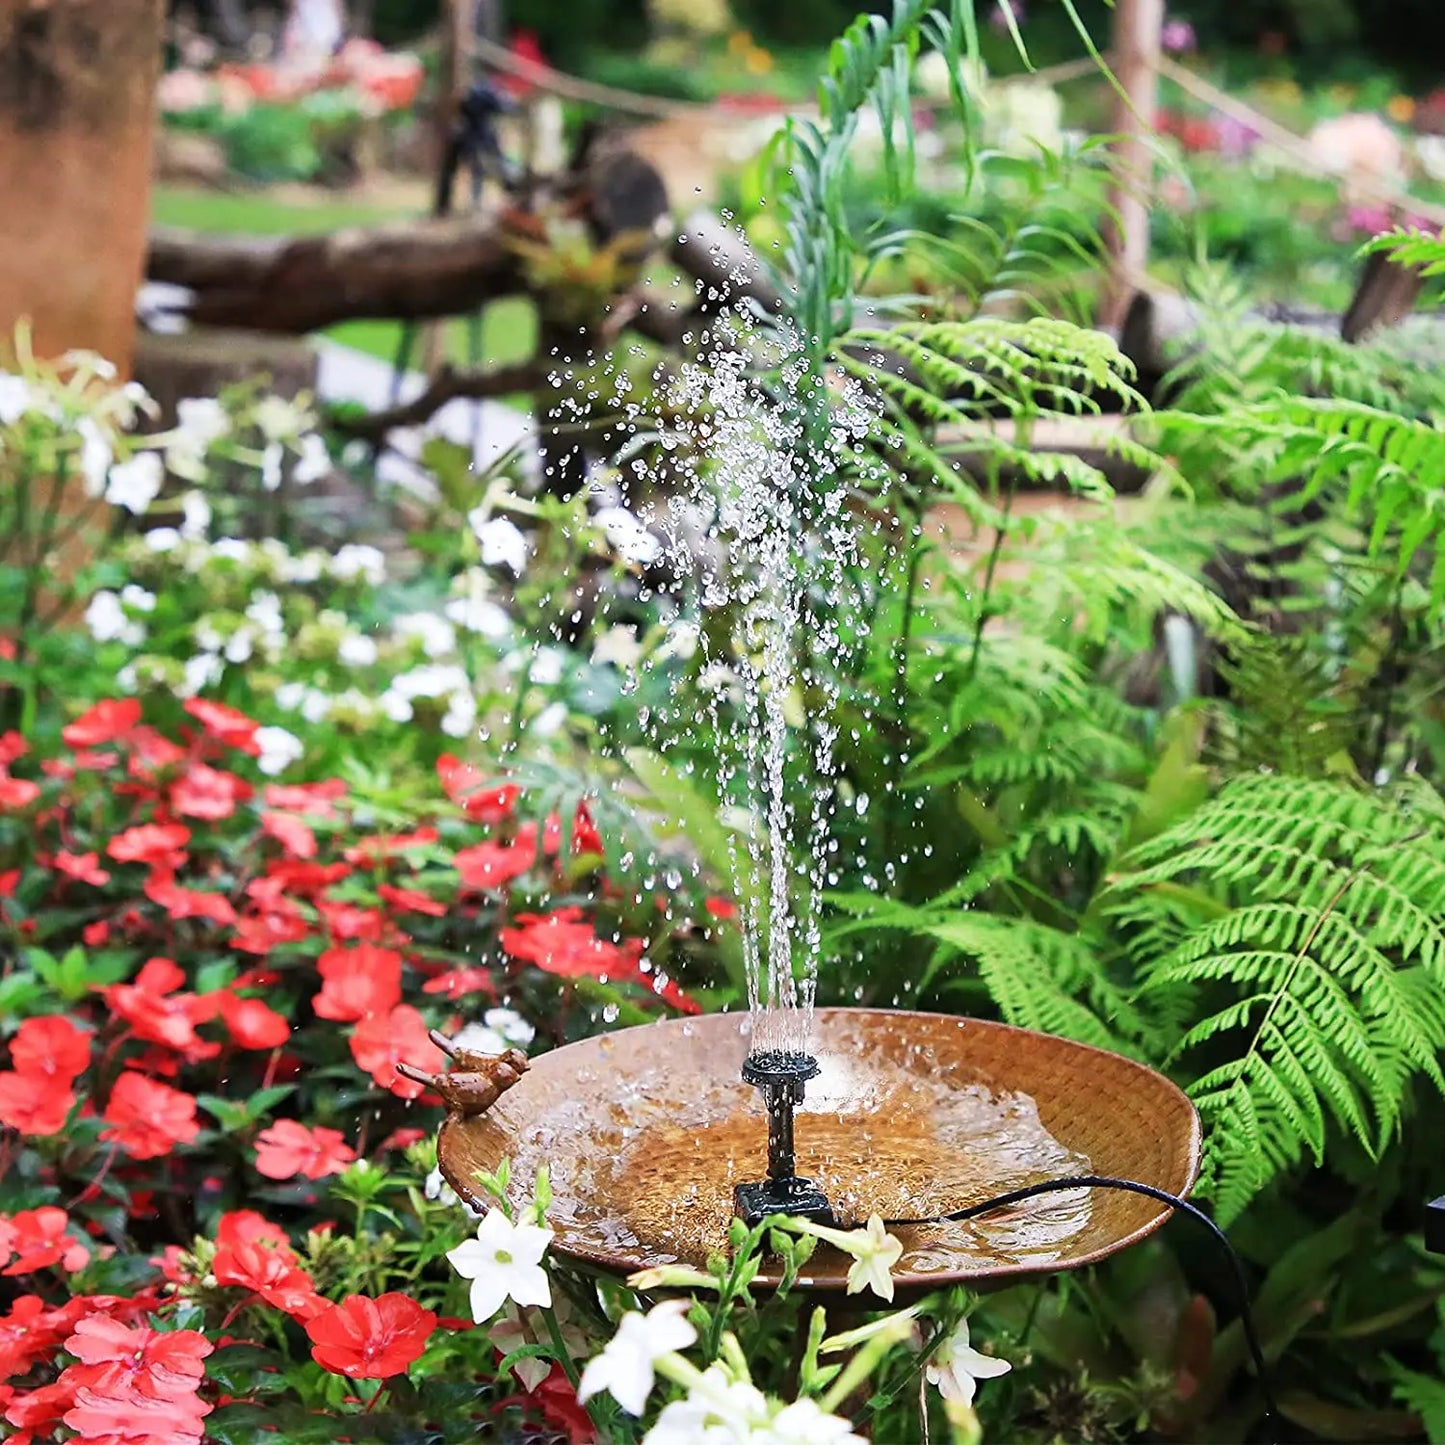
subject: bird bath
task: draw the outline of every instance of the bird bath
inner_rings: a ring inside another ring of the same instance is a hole
[[[1128,1059],[1053,1036],[951,1015],[825,1007],[814,1014],[812,1044],[818,1066],[793,1121],[796,1170],[823,1192],[840,1223],[927,1217],[954,1211],[1020,1187],[1078,1175],[1113,1175],[1185,1196],[1197,1174],[1201,1131],[1192,1105],[1169,1080]],[[550,1170],[554,1252],[581,1266],[619,1274],[673,1262],[702,1268],[710,1251],[725,1249],[737,1186],[758,1182],[769,1156],[768,1114],[741,1072],[749,1053],[749,1015],[722,1014],[637,1027],[583,1040],[539,1057],[485,1113],[449,1116],[440,1133],[439,1166],[454,1191],[475,1208],[490,1204],[476,1178],[510,1159],[516,1189],[528,1192],[539,1165]],[[1042,1197],[974,1219],[894,1227],[905,1248],[892,1274],[903,1298],[955,1282],[973,1286],[1090,1265],[1147,1236],[1168,1218],[1169,1208],[1139,1195],[1081,1189]],[[842,1292],[850,1260],[830,1247],[818,1249],[800,1285],[816,1292]],[[764,1269],[758,1287],[777,1283]]]

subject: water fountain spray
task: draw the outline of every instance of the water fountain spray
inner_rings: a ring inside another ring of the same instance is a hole
[[[806,1053],[775,1049],[750,1053],[742,1067],[742,1080],[757,1087],[763,1096],[768,1118],[768,1178],[762,1182],[738,1184],[735,1189],[736,1214],[751,1226],[772,1215],[786,1214],[830,1225],[834,1215],[826,1197],[813,1180],[796,1175],[794,1140],[794,1112],[804,1099],[806,1082],[821,1072],[816,1058]]]

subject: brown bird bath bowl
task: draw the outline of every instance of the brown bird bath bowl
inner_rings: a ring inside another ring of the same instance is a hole
[[[1172,1083],[1134,1061],[1053,1036],[955,1016],[839,1007],[816,1011],[811,1047],[819,1065],[794,1118],[797,1172],[819,1185],[842,1223],[937,1216],[1043,1180],[1090,1174],[1117,1176],[1185,1196],[1197,1175],[1201,1129],[1191,1104]],[[482,1115],[447,1118],[438,1145],[441,1172],[462,1199],[481,1209],[490,1203],[475,1178],[509,1160],[519,1203],[528,1197],[539,1165],[550,1170],[555,1253],[578,1265],[619,1275],[670,1262],[702,1267],[709,1252],[725,1248],[736,1185],[762,1179],[767,1167],[767,1117],[759,1093],[739,1077],[750,1039],[747,1015],[721,1014],[638,1027],[583,1040],[534,1059],[526,1073]],[[1168,1207],[1132,1193],[1079,1189],[1045,1195],[970,1221],[898,1226],[905,1251],[892,1273],[901,1299],[956,1282],[977,1286],[1090,1265],[1146,1237],[1167,1219]],[[800,1284],[818,1293],[842,1292],[850,1259],[820,1246]],[[776,1285],[776,1275],[762,1274],[757,1286]]]

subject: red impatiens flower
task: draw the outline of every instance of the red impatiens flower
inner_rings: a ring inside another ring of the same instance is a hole
[[[0,1380],[26,1374],[34,1363],[55,1351],[73,1326],[61,1311],[49,1308],[43,1299],[35,1295],[20,1295],[6,1313],[0,1313]],[[13,1424],[19,1424],[8,1411],[5,1417]]]
[[[112,1011],[130,1025],[137,1038],[183,1053],[191,1061],[213,1056],[219,1051],[219,1045],[202,1040],[195,1031],[195,1024],[213,1019],[219,1008],[219,999],[176,991],[185,980],[183,971],[170,959],[157,957],[148,960],[132,983],[111,985],[104,989],[105,999]]]
[[[32,781],[11,777],[6,769],[0,766],[0,809],[15,810],[26,808],[40,796],[40,786]]]
[[[482,774],[475,766],[463,762],[451,754],[443,754],[437,761],[436,769],[441,786],[449,799],[463,808],[468,817],[485,824],[497,824],[510,817],[522,790],[517,785],[508,783],[488,786]]]
[[[504,844],[488,841],[458,851],[452,859],[465,886],[481,890],[497,890],[529,871],[537,861],[537,825],[529,823],[523,826],[512,843]]]
[[[256,1168],[259,1173],[272,1180],[285,1180],[301,1175],[310,1180],[316,1180],[342,1171],[357,1158],[355,1151],[345,1144],[343,1135],[338,1131],[321,1127],[309,1128],[299,1122],[287,1119],[278,1121],[257,1136]]]
[[[90,1060],[91,1035],[60,1014],[28,1019],[21,1023],[10,1043],[11,1060],[17,1072],[29,1076],[63,1081],[67,1086],[88,1067]]]
[[[191,837],[189,828],[182,824],[142,824],[125,830],[111,839],[106,849],[107,855],[118,862],[140,862],[153,867],[176,868],[185,858],[184,850]]]
[[[313,1343],[312,1358],[329,1371],[355,1379],[384,1379],[404,1372],[423,1354],[426,1342],[436,1327],[436,1315],[400,1292],[391,1292],[374,1299],[354,1294],[338,1304],[331,1305],[306,1323],[307,1332]]]
[[[95,747],[124,739],[140,720],[142,707],[137,699],[129,698],[117,700],[104,700],[96,704],[71,723],[62,729],[62,738],[68,746],[78,749]]]
[[[248,887],[247,894],[265,905],[272,895],[293,894],[299,897],[311,897],[351,875],[352,867],[346,862],[323,864],[314,861],[292,860],[276,860],[267,865],[265,878],[252,880]]]
[[[705,900],[704,908],[711,917],[720,921],[729,921],[736,917],[737,911],[736,905],[731,901],[721,897],[709,897]]]
[[[176,883],[173,869],[159,866],[150,874],[143,886],[144,895],[165,910],[168,916],[175,921],[190,918],[205,919],[222,926],[235,924],[237,915],[231,902],[222,894],[204,890],[183,888]]]
[[[0,768],[7,768],[12,763],[29,752],[29,744],[22,734],[12,729],[0,734]]]
[[[215,1348],[203,1333],[191,1330],[157,1331],[144,1326],[133,1328],[97,1312],[78,1320],[64,1348],[81,1362],[65,1371],[74,1386],[119,1399],[139,1397],[152,1401],[170,1403],[198,1388],[206,1373],[203,1361]]]
[[[315,856],[318,847],[315,835],[311,828],[297,816],[280,812],[265,812],[262,817],[262,831],[268,836],[276,840],[290,856],[299,859],[309,859]]]
[[[300,1268],[288,1245],[277,1246],[262,1239],[232,1239],[219,1241],[212,1265],[212,1272],[218,1284],[243,1288],[286,1314],[299,1319],[308,1319],[325,1306],[308,1274]]]
[[[334,941],[356,940],[379,942],[388,934],[388,920],[383,912],[377,909],[329,899],[317,899],[315,905]]]
[[[219,1008],[221,1017],[234,1043],[242,1049],[270,1050],[285,1044],[290,1038],[291,1026],[286,1018],[259,999],[240,997],[228,989],[219,995]]]
[[[370,1074],[377,1085],[404,1099],[415,1099],[425,1092],[424,1086],[399,1074],[396,1069],[397,1062],[404,1062],[424,1070],[438,1070],[444,1063],[442,1054],[430,1040],[426,1024],[418,1011],[409,1005],[399,1005],[386,1014],[372,1014],[358,1024],[350,1040],[351,1053],[358,1066]]]
[[[271,808],[317,818],[330,819],[338,816],[334,803],[347,794],[348,786],[343,779],[332,779],[310,784],[266,784],[263,795],[266,805]]]
[[[347,862],[359,866],[370,866],[408,850],[437,842],[439,835],[436,827],[424,826],[409,833],[390,835],[372,835],[361,838],[351,847],[347,849],[343,855]]]
[[[169,795],[172,808],[176,814],[208,821],[218,821],[232,816],[238,804],[252,797],[253,789],[247,781],[231,773],[196,762],[191,765],[183,776],[171,787]]]
[[[378,896],[398,912],[412,912],[435,917],[446,916],[447,905],[425,893],[415,890],[383,883],[377,886]]]
[[[164,1442],[168,1445],[200,1445],[204,1433],[202,1420],[214,1408],[193,1392],[180,1392],[165,1398],[156,1398],[128,1390],[116,1395],[105,1394],[88,1386],[81,1386],[75,1390],[75,1404],[63,1414],[64,1423],[76,1431],[80,1439],[100,1445],[130,1445],[134,1442]]]
[[[100,865],[98,853],[94,852],[77,855],[61,850],[54,856],[54,865],[59,872],[77,881],[101,887],[110,880],[111,874]]]
[[[310,928],[299,910],[289,905],[247,914],[238,920],[231,943],[235,950],[264,956],[283,944],[301,941],[309,936]]]
[[[131,776],[151,780],[155,774],[176,767],[188,758],[187,751],[149,726],[135,728],[127,740],[130,754],[128,770]]]
[[[0,1273],[9,1276],[26,1274],[58,1264],[68,1273],[81,1269],[89,1261],[90,1253],[86,1246],[68,1233],[69,1219],[65,1210],[52,1206],[43,1206],[36,1209],[21,1211],[10,1217],[0,1215],[0,1262],[10,1261]]]
[[[604,852],[604,844],[585,802],[579,801],[574,812],[571,849],[574,855],[592,855],[601,856]],[[561,847],[562,835],[561,819],[558,814],[552,813],[546,818],[543,831],[543,851],[550,857],[556,855]]]
[[[75,1096],[69,1089],[57,1087],[55,1081],[44,1076],[0,1071],[0,1123],[33,1137],[49,1137],[61,1132],[76,1101]]]
[[[598,938],[578,907],[560,908],[545,916],[521,914],[516,917],[516,926],[500,930],[499,937],[503,947],[513,957],[531,962],[546,971],[569,977],[587,976],[614,979],[637,978],[638,962],[645,947],[643,940],[628,940],[619,946]]]
[[[177,1145],[193,1142],[200,1132],[194,1097],[132,1071],[126,1071],[116,1080],[103,1116],[108,1127],[99,1135],[102,1141],[116,1143],[138,1161],[170,1154]]]
[[[352,948],[333,947],[322,953],[316,962],[324,986],[313,999],[313,1009],[319,1017],[337,1021],[355,1021],[374,1014],[385,1014],[401,1001],[402,955],[395,951],[366,943]]]
[[[486,969],[474,966],[467,966],[440,974],[423,985],[423,992],[431,994],[443,994],[449,999],[455,999],[479,992],[491,995],[495,994],[495,985],[490,973]]]
[[[261,748],[255,737],[260,725],[239,711],[226,705],[209,700],[193,698],[184,703],[184,710],[199,722],[207,734],[222,744],[253,756],[259,755]]]

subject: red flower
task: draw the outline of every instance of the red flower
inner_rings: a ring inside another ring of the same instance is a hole
[[[184,859],[184,850],[191,837],[190,831],[184,824],[144,824],[126,829],[111,840],[106,849],[107,855],[118,862],[141,862],[153,867],[176,868]]]
[[[133,777],[150,778],[156,773],[172,768],[185,761],[188,755],[185,750],[152,728],[143,726],[135,728],[128,740],[130,752],[129,771]]]
[[[707,913],[712,917],[721,921],[727,921],[735,918],[737,912],[736,905],[729,900],[719,897],[710,897],[705,900],[704,906]]]
[[[620,946],[597,938],[590,924],[582,921],[582,909],[568,906],[543,916],[525,914],[516,916],[518,926],[501,930],[499,937],[504,949],[514,957],[532,962],[546,971],[569,977],[586,976],[615,979],[634,979],[639,975],[638,962],[645,946],[643,940],[628,940]]]
[[[374,1300],[357,1294],[327,1308],[306,1323],[307,1332],[313,1343],[312,1358],[327,1370],[355,1379],[384,1379],[404,1372],[423,1354],[426,1343],[436,1326],[436,1316],[402,1293],[392,1291]]]
[[[0,898],[13,897],[21,876],[20,869],[11,869],[0,873]]]
[[[299,911],[289,906],[243,916],[237,923],[231,945],[235,950],[264,956],[283,944],[301,941],[309,935],[309,927]]]
[[[378,942],[386,935],[388,919],[377,909],[324,899],[316,901],[316,906],[334,940],[354,939]]]
[[[305,860],[314,857],[317,851],[317,841],[311,828],[297,816],[278,812],[265,812],[262,817],[262,831],[280,843],[287,853],[296,858]]]
[[[6,769],[0,767],[0,809],[18,810],[27,807],[39,797],[41,789],[39,785],[31,781],[11,777]]]
[[[417,913],[435,917],[446,916],[447,905],[425,893],[415,890],[383,883],[377,886],[378,896],[398,911]]]
[[[100,1136],[102,1141],[115,1142],[137,1161],[169,1155],[177,1145],[193,1142],[200,1132],[195,1101],[191,1096],[132,1071],[126,1071],[117,1079],[103,1116],[108,1127]]]
[[[7,1276],[25,1275],[58,1263],[68,1274],[82,1269],[91,1256],[85,1245],[68,1234],[69,1218],[64,1210],[54,1206],[43,1206],[32,1210],[20,1211],[8,1219],[0,1214],[0,1260],[14,1260],[0,1272]]]
[[[508,783],[486,786],[483,776],[475,766],[463,762],[448,753],[437,760],[437,774],[443,790],[451,801],[462,807],[468,817],[486,824],[500,823],[510,817],[521,791],[517,785]]]
[[[284,1016],[259,999],[241,998],[228,989],[219,995],[219,1006],[222,1019],[235,1044],[244,1049],[268,1050],[280,1047],[290,1039],[291,1025]]]
[[[377,1148],[379,1152],[384,1152],[394,1149],[406,1149],[426,1138],[427,1134],[425,1130],[414,1128],[398,1128],[381,1141]]]
[[[238,804],[249,799],[253,792],[251,784],[233,774],[196,761],[170,789],[171,806],[177,814],[209,821],[223,820],[233,815]]]
[[[111,874],[99,865],[99,855],[93,851],[78,856],[62,850],[54,856],[54,865],[58,871],[77,881],[100,887],[110,880]]]
[[[309,1128],[293,1120],[280,1120],[257,1135],[256,1170],[272,1180],[285,1180],[301,1175],[310,1180],[318,1180],[329,1175],[341,1172],[358,1157],[345,1143],[340,1131],[324,1128]]]
[[[439,1069],[444,1062],[441,1053],[430,1040],[425,1022],[417,1010],[407,1005],[399,1005],[386,1014],[372,1014],[358,1024],[350,1040],[351,1051],[356,1064],[371,1075],[375,1084],[404,1099],[415,1099],[425,1091],[422,1085],[399,1074],[394,1066],[403,1061],[422,1069]]]
[[[333,803],[345,796],[348,790],[347,784],[341,779],[331,779],[317,783],[294,785],[271,783],[266,785],[263,794],[266,805],[272,808],[318,818],[330,819],[338,815]]]
[[[181,1052],[193,1060],[214,1056],[220,1046],[203,1040],[195,1033],[195,1024],[213,1019],[219,1007],[219,1000],[176,990],[185,980],[185,975],[169,958],[151,958],[143,967],[133,983],[112,985],[104,989],[105,1000],[112,1010],[129,1024],[138,1038]]]
[[[75,749],[91,748],[124,739],[141,719],[141,705],[135,698],[117,700],[105,700],[96,704],[77,719],[62,729],[62,737],[66,744]]]
[[[21,734],[13,729],[0,734],[0,768],[5,768],[29,751],[29,744]]]
[[[82,932],[82,941],[87,947],[98,948],[108,941],[110,934],[110,924],[104,920],[97,920],[85,926]]]
[[[466,966],[440,975],[423,984],[423,992],[431,994],[443,994],[450,999],[455,999],[474,993],[481,992],[491,995],[495,993],[495,985],[489,972],[485,969],[473,966]]]
[[[218,1284],[246,1289],[285,1314],[305,1320],[322,1308],[325,1304],[316,1293],[313,1281],[297,1264],[289,1247],[277,1248],[257,1239],[237,1239],[219,1243],[212,1264],[212,1272]]]
[[[184,710],[201,724],[206,733],[221,743],[253,756],[258,755],[261,750],[255,736],[260,725],[237,710],[221,703],[192,697],[184,705]]]
[[[220,893],[181,887],[175,881],[174,873],[170,868],[158,867],[149,876],[143,886],[145,896],[162,908],[172,920],[178,921],[188,918],[202,918],[222,926],[228,926],[236,923],[235,909],[228,899]]]
[[[391,835],[374,835],[363,837],[343,854],[347,862],[357,865],[373,865],[386,859],[414,848],[434,843],[438,840],[439,835],[436,829],[428,826],[417,829],[410,833]]]
[[[0,1314],[0,1380],[26,1374],[34,1362],[52,1353],[70,1331],[71,1324],[60,1310],[50,1310],[39,1296],[23,1295],[17,1298],[7,1314]],[[16,1421],[8,1411],[6,1417],[13,1423],[23,1423]]]
[[[535,865],[537,856],[537,836],[535,824],[526,824],[518,833],[516,840],[510,845],[487,841],[458,851],[453,860],[464,885],[480,890],[498,890],[528,871]]]
[[[41,1075],[22,1074],[17,1072],[0,1072],[0,1122],[29,1136],[46,1137],[57,1134],[63,1128],[76,1101],[72,1091],[57,1088],[53,1081]]]
[[[5,1419],[24,1433],[16,1437],[11,1437],[12,1445],[28,1445],[40,1438],[52,1439],[66,1412],[74,1403],[74,1393],[69,1384],[58,1382],[16,1395],[5,1411]]]
[[[585,802],[579,802],[574,813],[572,841],[572,850],[575,855],[589,855],[602,856],[605,852],[605,847],[600,833],[597,829]]]
[[[253,880],[247,889],[248,895],[263,903],[270,902],[265,891],[274,889],[276,898],[283,893],[292,893],[301,897],[312,896],[350,876],[352,869],[346,862],[322,864],[311,861],[284,860],[271,863],[266,867],[266,878]]]
[[[11,1060],[18,1073],[34,1077],[62,1080],[68,1085],[89,1066],[91,1034],[80,1029],[61,1014],[25,1019],[10,1042]]]
[[[264,1243],[283,1252],[294,1261],[289,1240],[284,1230],[254,1210],[244,1209],[226,1212],[221,1218],[217,1228],[217,1248],[225,1248],[247,1242]]]
[[[352,949],[333,947],[321,954],[317,961],[317,968],[324,982],[321,991],[313,998],[313,1009],[319,1017],[339,1021],[355,1021],[371,1015],[384,1015],[401,1001],[402,956],[393,950],[362,944]]]

